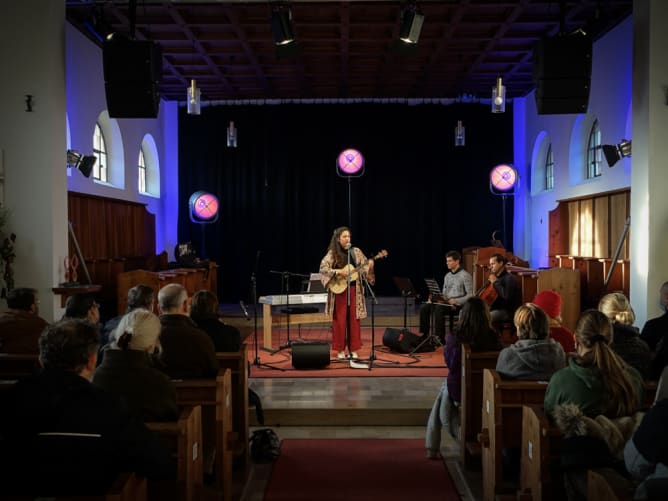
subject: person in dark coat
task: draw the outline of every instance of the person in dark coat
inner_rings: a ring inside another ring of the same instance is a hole
[[[78,319],[70,319],[50,325],[39,338],[40,360],[44,370],[18,382],[10,389],[0,395],[0,490],[0,496],[16,494],[39,496],[99,495],[106,492],[121,472],[135,472],[148,478],[175,478],[176,467],[168,452],[155,435],[151,432],[133,415],[119,398],[92,384],[99,344],[99,334],[96,326]]]
[[[640,335],[640,339],[646,342],[650,350],[654,355],[651,366],[649,376],[649,380],[655,380],[659,378],[663,370],[668,364],[668,282],[664,282],[660,289],[660,308],[665,312],[661,316],[648,320],[643,327]]]
[[[48,324],[44,319],[39,316],[39,299],[36,290],[31,288],[17,288],[10,290],[7,294],[7,303],[9,310],[0,315],[0,351],[5,353],[20,354],[38,354],[38,338]]]
[[[235,352],[240,350],[241,346],[241,335],[239,331],[236,327],[224,324],[222,320],[218,317],[218,309],[219,305],[217,297],[208,290],[200,290],[193,295],[190,308],[190,317],[200,329],[202,329],[210,337],[214,344],[216,352]]]
[[[149,311],[141,308],[124,315],[114,333],[102,363],[95,372],[93,379],[94,384],[124,399],[133,413],[144,421],[172,421],[177,419],[178,413],[175,388],[168,376],[153,366],[151,355],[160,349],[159,337],[161,328],[159,317]]]
[[[159,290],[158,299],[161,314],[160,318],[161,328],[160,336],[162,348],[160,360],[167,375],[174,379],[200,378],[215,377],[219,369],[214,343],[206,333],[197,327],[188,314],[189,310],[187,292],[185,288],[178,284],[168,284]]]
[[[640,338],[638,329],[633,326],[635,315],[627,298],[621,293],[610,293],[601,298],[598,309],[608,317],[612,323],[613,329],[613,339],[612,348],[624,361],[633,367],[647,380],[651,362],[651,354],[647,343]]]

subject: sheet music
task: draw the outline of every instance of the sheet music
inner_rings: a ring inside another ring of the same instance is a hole
[[[431,278],[425,278],[424,280],[430,294],[432,302],[446,302],[447,300],[443,295],[440,287],[438,283],[435,279]]]

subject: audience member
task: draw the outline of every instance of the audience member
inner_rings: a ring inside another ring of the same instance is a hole
[[[158,301],[161,312],[160,320],[161,324],[161,333],[160,337],[162,346],[160,358],[164,366],[163,370],[172,378],[179,379],[205,377],[213,377],[217,374],[219,367],[213,342],[206,333],[198,328],[188,315],[188,300],[186,288],[178,284],[169,284],[160,289],[158,296]]]
[[[16,354],[38,354],[38,338],[48,324],[45,320],[39,316],[39,298],[36,290],[31,288],[14,288],[7,293],[7,303],[9,310],[0,315],[0,352]]]
[[[537,294],[531,303],[535,304],[547,314],[549,322],[549,336],[560,344],[566,353],[573,353],[575,350],[575,340],[573,332],[562,325],[561,311],[562,299],[560,295],[556,292],[551,290],[545,290]]]
[[[668,428],[666,424],[668,420],[668,400],[664,399],[648,410],[637,429],[624,448],[624,459],[627,470],[639,484],[636,488],[633,500],[663,500],[668,499]]]
[[[169,377],[152,365],[151,356],[155,350],[160,350],[159,338],[161,327],[159,317],[147,310],[139,308],[124,315],[114,332],[103,361],[96,370],[93,379],[94,384],[125,399],[131,411],[144,421],[165,421],[176,420],[178,416],[175,389]]]
[[[120,472],[134,472],[149,478],[173,478],[177,470],[168,452],[154,435],[138,420],[134,418],[120,399],[95,386],[91,382],[95,368],[99,342],[97,326],[85,321],[68,319],[49,326],[39,338],[39,358],[43,368],[41,372],[18,382],[10,389],[2,393],[2,412],[0,416],[0,431],[2,443],[0,450],[0,489],[3,494],[19,494],[39,496],[90,495],[104,493]]]
[[[654,354],[649,373],[649,380],[656,380],[668,363],[668,282],[664,282],[660,289],[659,307],[665,312],[659,317],[648,320],[645,324],[640,335],[640,339],[646,342],[650,350]]]
[[[632,325],[635,320],[635,315],[627,298],[621,293],[609,293],[600,299],[598,310],[602,312],[611,320],[613,329],[613,336],[612,349],[623,359],[634,368],[646,379],[648,375],[651,362],[651,354],[646,342],[640,339],[638,329]]]
[[[496,369],[502,377],[506,378],[526,380],[549,380],[553,373],[566,366],[566,357],[563,349],[559,343],[549,337],[549,322],[546,313],[534,304],[528,303],[518,308],[514,316],[514,323],[517,331],[518,341],[500,351]]]
[[[565,404],[576,404],[586,416],[596,416],[601,414],[611,417],[631,415],[639,409],[644,395],[644,385],[642,377],[637,370],[625,362],[611,347],[613,334],[611,321],[602,313],[596,310],[586,310],[581,316],[575,328],[576,348],[576,355],[568,360],[568,366],[554,374],[550,380],[545,395],[544,408],[549,415],[553,414],[557,406]]]
[[[489,309],[482,299],[475,297],[470,297],[464,304],[460,312],[458,321],[454,332],[448,333],[444,353],[444,360],[449,370],[446,378],[433,405],[427,424],[426,441],[427,457],[432,459],[438,457],[438,452],[440,448],[442,427],[447,426],[451,435],[455,435],[454,421],[458,419],[458,408],[461,401],[461,348],[463,343],[468,343],[474,352],[487,351],[497,351],[502,347],[498,334],[492,327]]]
[[[457,251],[449,251],[446,255],[446,266],[448,270],[443,279],[442,298],[429,297],[429,301],[422,306],[419,314],[420,324],[419,329],[425,336],[429,335],[432,317],[435,336],[443,343],[445,342],[445,317],[454,315],[474,292],[473,287],[473,280],[469,272],[460,266],[461,254]]]
[[[81,319],[86,320],[96,326],[100,320],[99,305],[92,294],[86,293],[81,294],[74,294],[68,297],[65,306],[65,312],[61,320],[72,319]]]
[[[129,289],[127,293],[127,303],[126,314],[138,308],[141,308],[153,312],[155,303],[154,290],[150,286],[139,284]],[[121,319],[125,315],[119,315],[107,321],[101,331],[101,345],[104,347],[109,340],[112,332],[118,325]]]
[[[236,327],[224,324],[218,315],[219,302],[216,296],[207,290],[200,290],[193,295],[190,308],[190,317],[200,329],[202,329],[210,337],[214,344],[216,352],[234,352],[241,350],[241,336],[240,332]]]

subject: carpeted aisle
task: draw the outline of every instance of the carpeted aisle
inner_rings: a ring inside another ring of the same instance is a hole
[[[417,501],[456,500],[460,498],[443,461],[426,460],[423,439],[287,439],[282,442],[282,451],[274,466],[264,497],[265,501],[337,501],[348,500]]]

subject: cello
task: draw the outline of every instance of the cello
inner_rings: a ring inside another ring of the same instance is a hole
[[[489,307],[493,304],[498,297],[498,292],[491,281],[488,280],[476,293],[475,296],[480,297]]]

